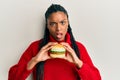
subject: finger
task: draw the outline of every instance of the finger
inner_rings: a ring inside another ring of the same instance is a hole
[[[61,43],[59,44],[61,44],[65,47],[64,48],[68,50],[68,51],[72,50],[71,46],[67,43],[63,42]]]
[[[63,43],[59,43],[66,47],[71,48],[69,44],[65,42],[61,42]]]
[[[69,47],[68,49],[69,45],[69,44],[65,42],[62,42],[59,44],[63,45],[66,50],[69,51]]]
[[[49,51],[53,46],[50,46],[48,47],[42,50],[45,52]]]
[[[60,44],[65,45],[69,45],[69,44],[65,42],[61,42]]]
[[[65,46],[64,48],[65,48],[68,53],[72,53],[72,50],[69,48]]]
[[[64,42],[60,43],[63,45],[66,50],[70,55],[74,55],[75,51],[74,50],[68,43]]]
[[[64,47],[66,50],[70,55],[74,55],[75,53],[74,49],[69,46],[64,46]]]
[[[42,49],[45,49],[54,45],[59,44],[56,42],[49,42],[49,43],[45,45]]]

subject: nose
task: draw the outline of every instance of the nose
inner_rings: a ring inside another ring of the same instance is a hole
[[[58,23],[56,27],[56,30],[59,31],[61,30],[61,25]]]

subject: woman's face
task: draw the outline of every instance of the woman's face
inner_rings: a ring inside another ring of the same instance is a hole
[[[58,41],[61,41],[65,39],[65,36],[67,32],[68,26],[68,20],[67,15],[63,12],[57,11],[59,12],[55,12],[50,15],[47,20],[47,27],[50,33],[53,37],[55,39]]]

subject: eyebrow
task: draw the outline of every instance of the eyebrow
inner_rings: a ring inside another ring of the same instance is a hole
[[[68,19],[63,19],[65,20],[61,20],[64,21],[68,21]]]
[[[67,21],[69,20],[66,19],[62,20],[58,22]],[[57,23],[54,21],[50,21],[50,23]]]

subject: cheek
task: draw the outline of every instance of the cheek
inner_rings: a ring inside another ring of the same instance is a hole
[[[64,32],[67,32],[68,31],[68,27],[65,27],[64,30]]]
[[[50,33],[51,34],[55,32],[56,31],[52,28],[48,27],[48,29]]]
[[[49,26],[47,26],[47,27],[49,31],[49,32],[53,29]]]

